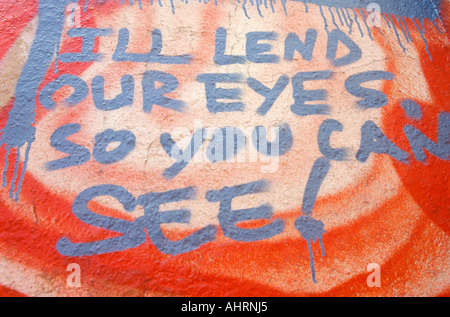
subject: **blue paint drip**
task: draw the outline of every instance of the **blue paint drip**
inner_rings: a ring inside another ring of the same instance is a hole
[[[423,40],[425,44],[425,49],[428,54],[430,60],[433,60],[431,55],[428,49],[428,43],[424,35],[425,35],[425,27],[423,23],[423,20],[419,20],[421,27],[422,28],[420,28],[415,20],[416,19],[412,19]]]
[[[21,191],[21,189],[27,166],[29,159],[29,153],[31,149],[31,142],[29,142],[27,146],[25,156],[21,174],[17,188],[14,200],[18,202],[19,194]]]
[[[395,16],[395,18],[398,24],[399,24],[405,39],[406,39],[407,44],[411,42],[410,41],[407,35],[406,36],[406,32],[398,16]]]
[[[312,242],[316,242],[319,241],[321,248],[323,258],[325,255],[325,251],[322,238],[324,233],[326,233],[323,222],[315,219],[309,216],[299,216],[295,222],[295,227],[300,233],[302,238],[306,240],[307,245],[308,249],[311,272],[313,282],[317,284],[314,261],[314,256],[312,248]]]
[[[303,1],[305,8],[305,12],[308,12],[309,11],[308,7],[308,3],[307,5],[306,1]]]
[[[322,256],[325,256],[325,251],[322,240],[322,237],[325,232],[323,222],[312,218],[313,206],[314,208],[318,193],[323,182],[330,169],[330,160],[326,158],[322,157],[315,161],[312,168],[307,182],[304,194],[302,208],[302,214],[295,222],[295,227],[306,241],[308,248],[312,278],[314,283],[317,283],[314,264],[314,257],[311,242],[319,241],[322,251]]]
[[[365,15],[365,14],[362,13],[362,9],[358,9],[364,21],[366,28],[368,32],[369,38],[372,40],[374,40],[372,36],[372,34],[370,28],[367,23],[367,19]]]
[[[263,16],[260,9],[260,5],[262,4],[262,0],[256,0],[257,10],[258,13],[260,17],[264,17]]]
[[[347,26],[348,28],[349,26],[349,22],[347,18],[343,9],[341,9],[342,16],[344,21]],[[349,34],[351,34],[351,30],[349,27]]]
[[[71,19],[72,25],[75,25],[75,6],[73,6],[71,13]]]
[[[242,8],[243,8],[245,16],[249,19],[250,19],[250,18],[246,9],[246,4],[247,0],[243,0]]]
[[[442,22],[437,5],[441,1],[437,0],[420,0],[406,3],[402,1],[384,0],[379,0],[375,3],[380,4],[381,14],[389,27],[393,26],[399,44],[403,51],[407,51],[401,40],[396,27],[390,16],[391,14],[395,16],[398,22],[408,44],[413,41],[407,25],[404,19],[408,18],[412,19],[417,18],[421,21],[425,19],[429,19],[440,33],[444,34],[437,25],[435,21],[439,19]],[[363,8],[368,7],[374,0],[289,0],[296,2],[301,2],[305,5],[312,4],[319,6],[323,18],[325,19],[323,13],[322,6],[328,6],[333,23],[338,30],[340,28],[336,23],[334,15],[331,9],[335,9],[341,24],[344,25],[340,12],[344,15],[344,20],[351,17],[348,13],[347,17],[343,10],[351,9],[355,14],[355,20],[360,30],[362,38],[364,36],[358,21],[355,9],[358,9],[364,20],[369,37],[374,41],[370,28],[367,23],[366,18],[362,12]],[[424,41],[427,52],[432,61],[431,55],[428,51],[428,46],[423,31],[420,35]],[[380,28],[374,26],[374,28],[384,36],[386,36]],[[349,29],[348,33],[351,35],[352,27],[345,21]],[[419,27],[415,27],[421,32]],[[388,21],[385,15],[389,17]],[[324,29],[328,32],[327,27]]]
[[[401,17],[401,21],[403,22],[405,29],[409,38],[410,42],[413,42],[413,40],[410,33],[409,29],[406,23],[406,22],[403,17]]]
[[[270,0],[270,5],[272,12],[275,12],[274,7],[274,0]]]
[[[432,22],[435,27],[439,32],[439,33],[444,34],[444,33],[438,26],[435,21],[432,21]]]
[[[324,23],[324,27],[327,34],[329,34],[328,25],[327,21],[325,16],[321,5],[319,7],[321,15],[323,19]]]
[[[286,5],[287,0],[281,0],[285,14],[288,15]]]
[[[5,164],[2,177],[3,177],[3,180],[2,187],[6,187],[7,183],[7,180],[6,175],[9,163],[9,156],[10,150],[8,146],[6,149],[5,162]]]
[[[389,19],[391,23],[393,26],[394,31],[396,35],[399,45],[400,45],[404,52],[406,52],[406,48],[404,47],[402,43],[398,32],[394,22],[391,17],[390,15],[389,18]]]
[[[373,27],[378,31],[384,36],[386,35],[382,32],[382,30],[376,26]]]
[[[387,24],[389,28],[392,28],[390,23],[388,19],[386,18],[385,14],[382,14],[383,17]]]
[[[357,25],[360,32],[362,38],[364,37],[364,33],[363,32],[360,24],[358,20],[358,16],[356,10],[353,8],[352,10],[354,14],[355,21]]]
[[[413,3],[406,3],[402,1],[384,0],[377,0],[376,3],[378,3],[382,9],[382,13],[391,14],[399,16],[411,18],[416,17],[420,19],[424,19],[426,18],[432,20],[440,19],[439,11],[435,5],[440,1],[436,0],[418,0]],[[305,12],[309,11],[308,5],[311,4],[319,6],[325,6],[337,9],[346,9],[365,8],[374,1],[372,0],[280,0],[281,4],[286,15],[288,14],[286,5],[288,1],[295,2],[302,2],[305,7]],[[247,14],[248,16],[247,7],[250,1],[250,6],[257,6],[258,14],[262,15],[260,8],[263,4],[265,8],[268,8],[268,1],[273,13],[274,11],[274,4],[276,4],[276,0],[249,0],[243,0],[242,8]],[[131,6],[137,2],[142,10],[142,0],[130,0],[128,1]],[[170,5],[172,9],[172,12],[175,12],[175,0],[170,0]],[[212,0],[198,0],[197,2],[207,4]],[[85,1],[84,11],[86,11],[89,4],[89,0]],[[180,0],[182,3],[189,4],[189,0]],[[153,5],[156,1],[150,0],[148,4]],[[162,1],[158,0],[158,4],[163,7]],[[214,0],[214,4],[218,6],[218,0]],[[239,5],[242,0],[236,0]],[[72,2],[77,2],[80,0],[72,0]],[[124,4],[124,0],[121,0],[121,4]]]
[[[337,14],[340,22],[343,27],[344,25],[342,18],[340,14],[339,8],[335,8]]]
[[[309,4],[320,5],[337,8],[367,8],[372,3],[376,2],[380,6],[382,14],[384,13],[402,16],[410,18],[416,17],[422,19],[426,19],[435,20],[439,18],[439,14],[433,3],[430,3],[430,0],[403,1],[389,0],[379,0],[375,1],[371,0],[290,0],[290,1],[307,3]],[[433,0],[435,2],[439,1]]]
[[[331,7],[328,7],[330,13],[332,18],[332,21],[336,28],[339,29],[339,27],[336,22],[334,15],[331,9]]]
[[[11,183],[9,194],[10,198],[13,199],[14,199],[14,195],[16,183],[19,166],[20,158],[20,149],[17,149],[17,156],[16,161],[14,166],[14,170],[13,179]]]
[[[57,73],[59,72],[58,65],[59,67],[60,53],[60,43],[58,43],[56,49],[56,55],[54,68],[54,72]]]
[[[352,32],[353,26],[353,20],[347,8],[345,8],[345,13],[346,11],[349,21],[349,34],[353,33]],[[345,14],[344,15],[345,17]]]

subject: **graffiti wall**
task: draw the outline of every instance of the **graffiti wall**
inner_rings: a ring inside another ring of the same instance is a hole
[[[448,1],[335,0],[221,0],[209,1],[39,0],[23,1],[1,0],[0,5],[0,169],[2,173],[0,196],[0,296],[448,296],[450,291],[449,180],[450,139],[448,9]]]

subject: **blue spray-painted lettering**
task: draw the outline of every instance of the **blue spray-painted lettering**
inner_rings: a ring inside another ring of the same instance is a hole
[[[183,112],[185,108],[185,104],[183,101],[169,98],[163,95],[165,95],[178,89],[179,83],[176,77],[168,73],[160,71],[148,71],[144,73],[142,82],[143,92],[143,108],[146,113],[151,112],[153,105],[157,105],[180,112]],[[156,82],[163,83],[160,87],[156,88]]]
[[[213,60],[218,65],[241,64],[245,63],[245,56],[229,55],[225,55],[226,47],[227,33],[226,29],[221,27],[216,30],[216,34],[215,39],[216,42],[215,47],[215,54]]]
[[[271,223],[255,229],[244,229],[236,226],[239,222],[260,219],[270,220],[273,214],[273,209],[269,204],[264,204],[258,207],[238,210],[233,210],[231,205],[234,198],[240,196],[264,192],[268,190],[268,183],[265,181],[258,181],[231,187],[226,187],[220,190],[212,190],[207,192],[206,199],[210,202],[220,202],[218,219],[222,230],[225,236],[237,241],[244,241],[248,242],[261,240],[270,238],[281,233],[284,228],[284,222],[280,219],[274,219]]]
[[[67,140],[67,137],[79,132],[81,128],[80,124],[71,123],[62,126],[56,129],[51,136],[50,141],[51,146],[57,150],[64,153],[70,154],[70,155],[61,159],[55,160],[47,163],[45,167],[49,170],[55,170],[62,169],[73,166],[78,166],[83,164],[90,160],[90,154],[89,150],[84,147],[80,145]]]
[[[304,90],[304,81],[326,80],[331,78],[332,72],[330,71],[315,71],[313,72],[302,72],[298,73],[292,78],[293,94],[294,99],[295,103],[291,107],[291,111],[297,115],[304,116],[322,114],[322,115],[330,113],[330,107],[326,104],[306,104],[306,101],[311,101],[326,100],[327,95],[326,91],[322,89],[318,90]]]
[[[320,244],[322,252],[322,256],[325,256],[325,251],[322,239],[322,236],[325,232],[323,222],[312,217],[313,209],[321,186],[330,169],[330,160],[326,158],[322,157],[317,159],[316,159],[311,170],[305,189],[302,206],[302,214],[295,222],[295,227],[306,241],[308,248],[312,278],[314,283],[317,283],[314,262],[314,257],[311,242],[315,242],[318,240]]]
[[[265,115],[271,108],[277,99],[284,90],[289,83],[289,77],[283,74],[277,81],[273,88],[271,89],[267,87],[257,80],[251,77],[247,79],[247,84],[256,92],[261,95],[265,97],[264,101],[261,106],[257,109],[257,113],[261,115]]]
[[[275,128],[276,134],[276,140],[272,142],[268,142],[267,130],[265,127],[259,126],[255,127],[252,134],[252,140],[254,145],[258,152],[264,155],[269,156],[280,156],[284,155],[292,148],[293,142],[293,137],[292,132],[288,124],[285,123]]]
[[[382,107],[388,103],[388,99],[386,95],[381,91],[373,89],[362,87],[361,84],[371,81],[378,80],[393,80],[394,76],[392,73],[384,71],[368,71],[353,75],[346,79],[345,83],[345,87],[348,92],[354,96],[358,97],[363,99],[357,102],[357,105],[363,109],[378,108]]]
[[[86,62],[91,62],[100,61],[104,58],[104,54],[94,52],[95,40],[97,37],[104,36],[110,36],[113,32],[113,30],[109,28],[70,28],[67,33],[68,36],[74,38],[82,37],[82,48],[81,52],[76,52],[66,53],[60,54],[59,59],[63,63]]]
[[[51,110],[55,108],[56,104],[53,99],[53,95],[61,88],[65,86],[70,86],[73,90],[72,94],[64,100],[64,104],[68,106],[74,106],[78,104],[84,100],[88,94],[89,88],[85,81],[77,76],[68,74],[63,74],[43,87],[39,94],[39,101],[45,109]]]
[[[115,97],[109,100],[105,99],[105,81],[103,76],[96,76],[92,81],[92,94],[95,107],[98,109],[106,111],[119,109],[125,106],[133,105],[134,95],[134,91],[135,87],[134,80],[133,76],[129,75],[124,75],[121,79],[121,84],[122,92]]]
[[[206,133],[204,128],[195,130],[192,137],[190,143],[183,152],[176,144],[169,133],[165,133],[161,134],[160,138],[160,142],[163,148],[170,157],[176,160],[174,164],[168,168],[163,172],[163,176],[168,179],[172,179],[178,175],[187,165],[192,159],[196,153],[202,146],[206,138]]]
[[[108,129],[100,133],[95,136],[95,142],[93,150],[93,156],[96,161],[102,164],[112,164],[124,159],[135,147],[136,142],[136,138],[134,134],[130,131],[124,130],[119,131],[115,131],[111,129]],[[107,149],[108,145],[115,142],[120,142],[119,146],[112,150],[108,151]]]
[[[215,130],[212,138],[206,150],[206,156],[212,163],[217,162],[229,160],[235,157],[241,150],[245,148],[246,142],[246,138],[243,132],[239,129],[235,127],[226,127]]]
[[[68,238],[64,237],[59,240],[57,244],[57,249],[60,254],[68,256],[82,256],[109,253],[137,247],[146,242],[146,234],[144,228],[139,220],[132,222],[125,220],[102,215],[96,213],[89,209],[88,205],[90,201],[97,197],[104,196],[109,196],[114,198],[121,203],[126,211],[131,212],[135,210],[137,202],[134,196],[121,186],[111,185],[97,185],[89,188],[80,193],[75,199],[72,206],[72,211],[77,218],[87,224],[123,234],[120,236],[92,242],[76,243],[71,242]]]
[[[123,28],[119,30],[118,43],[115,51],[113,55],[113,60],[118,61],[143,62],[146,63],[173,64],[188,64],[192,60],[192,56],[188,54],[175,56],[169,56],[161,54],[162,48],[163,48],[162,35],[161,31],[158,29],[154,29],[152,32],[152,45],[151,49],[149,53],[128,53],[127,50],[129,43],[130,37],[128,28]]]
[[[369,157],[371,153],[385,154],[389,155],[400,162],[407,163],[409,159],[409,154],[398,147],[390,140],[386,136],[376,124],[372,121],[368,121],[363,124],[361,131],[361,144],[359,149],[356,155],[357,160],[361,162],[366,162]]]
[[[422,111],[420,105],[418,104],[414,101],[409,99],[406,99],[401,101],[401,105],[405,112],[408,117],[415,120],[420,120],[422,117]]]
[[[250,32],[246,34],[247,41],[246,44],[246,57],[248,61],[255,63],[279,63],[279,58],[277,55],[269,54],[262,54],[270,51],[272,47],[269,43],[259,43],[260,40],[276,40],[278,36],[276,32]]]
[[[144,206],[144,210],[145,214],[143,218],[142,225],[146,227],[148,235],[155,246],[162,252],[167,254],[176,255],[192,251],[209,242],[215,239],[217,232],[217,228],[213,225],[209,225],[201,229],[178,241],[172,241],[165,236],[161,229],[161,224],[178,223],[189,223],[191,214],[189,210],[185,209],[172,210],[164,211],[160,211],[160,205],[167,203],[185,200],[190,200],[195,198],[195,189],[190,187],[158,193],[150,193],[143,195],[138,198],[138,204]]]
[[[406,125],[403,129],[411,147],[414,156],[419,162],[425,163],[427,157],[424,150],[425,149],[435,156],[443,160],[449,160],[450,152],[450,112],[441,112],[438,116],[438,125],[437,142],[434,142],[427,137],[418,129],[411,125]]]
[[[331,147],[330,142],[331,134],[336,131],[340,132],[344,129],[342,123],[336,120],[332,119],[326,119],[321,125],[319,129],[318,136],[318,145],[320,150],[324,157],[330,160],[343,161],[347,158],[348,150],[344,148],[335,149]]]
[[[328,34],[327,51],[326,56],[332,63],[336,67],[349,65],[359,60],[362,56],[362,52],[358,45],[349,37],[343,32],[337,29],[335,29]],[[337,58],[337,50],[339,42],[345,45],[350,51],[344,57]]]
[[[307,30],[305,38],[305,42],[302,42],[299,38],[296,33],[289,33],[285,41],[285,47],[284,58],[289,61],[292,61],[294,56],[295,51],[298,51],[301,55],[303,59],[307,61],[311,61],[317,37],[317,31],[312,28]]]
[[[240,100],[242,94],[242,90],[237,88],[230,89],[218,88],[216,83],[242,83],[243,81],[242,76],[237,73],[231,73],[227,74],[221,73],[216,74],[201,74],[197,76],[197,81],[205,84],[207,107],[211,113],[226,112],[243,111],[245,106],[241,101],[224,103],[216,100],[220,99]]]

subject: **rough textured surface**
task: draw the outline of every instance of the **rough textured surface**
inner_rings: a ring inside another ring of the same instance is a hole
[[[0,296],[446,296],[450,293],[449,161],[450,142],[448,10],[448,1],[247,1],[141,1],[34,0],[28,1],[3,1],[0,5],[0,165],[3,171],[0,195]],[[372,267],[379,267],[379,287],[371,285]]]

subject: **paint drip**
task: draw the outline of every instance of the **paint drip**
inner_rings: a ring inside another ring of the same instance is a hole
[[[312,218],[313,209],[321,186],[331,167],[330,160],[326,158],[322,157],[317,159],[314,163],[309,176],[308,179],[303,197],[302,210],[302,215],[295,221],[295,227],[306,241],[308,247],[311,271],[314,283],[317,283],[315,272],[314,259],[311,242],[315,242],[319,239],[322,251],[322,256],[325,256],[325,252],[322,240],[322,236],[325,232],[324,229],[324,225],[322,221]]]
[[[323,222],[315,219],[309,216],[300,216],[295,222],[295,227],[300,233],[303,239],[305,239],[307,243],[309,253],[310,265],[313,283],[317,283],[314,261],[314,256],[312,248],[312,243],[319,241],[321,248],[321,254],[323,258],[325,255],[325,251],[322,238],[323,234],[326,233]]]

